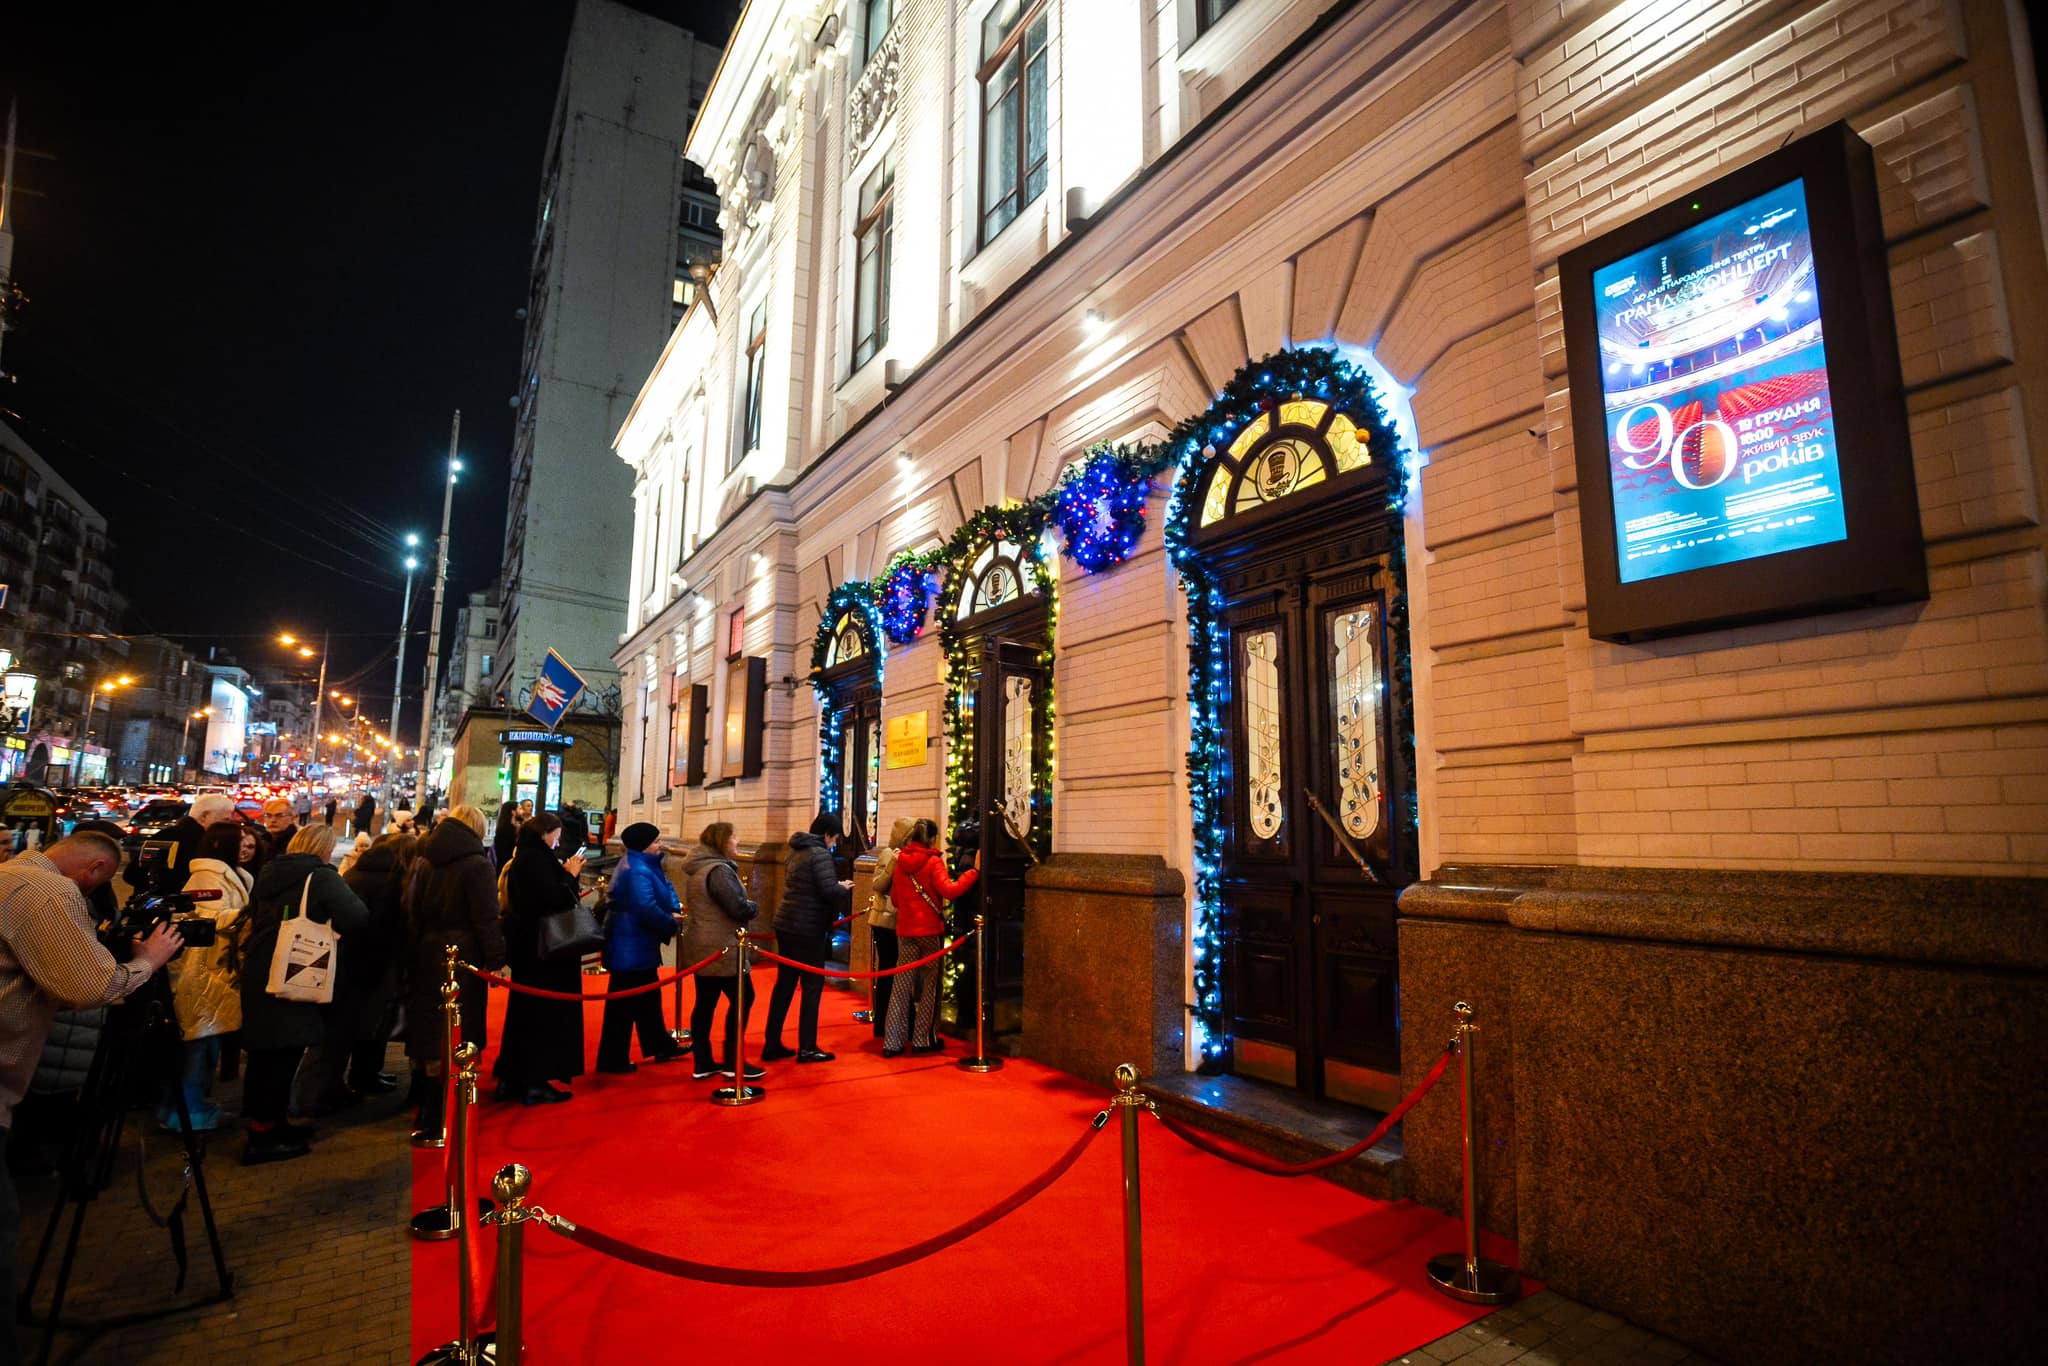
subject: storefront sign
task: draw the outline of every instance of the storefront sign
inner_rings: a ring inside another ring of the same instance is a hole
[[[892,718],[887,722],[886,763],[889,770],[921,766],[926,763],[928,746],[928,711],[920,711]]]
[[[505,746],[536,746],[546,748],[566,748],[574,745],[574,736],[537,730],[506,730],[498,733],[498,741]]]

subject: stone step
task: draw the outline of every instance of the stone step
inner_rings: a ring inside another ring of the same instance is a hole
[[[1380,1121],[1382,1114],[1314,1098],[1233,1076],[1205,1077],[1186,1073],[1162,1076],[1140,1087],[1168,1116],[1279,1161],[1299,1164],[1351,1147]],[[1359,1158],[1320,1174],[1337,1185],[1382,1200],[1402,1199],[1408,1192],[1399,1127]]]

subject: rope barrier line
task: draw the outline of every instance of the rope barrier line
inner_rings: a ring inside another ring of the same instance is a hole
[[[652,982],[624,990],[592,993],[555,991],[518,983],[478,969],[466,963],[458,964],[461,968],[491,987],[542,998],[573,1001],[597,1001],[628,998],[654,991],[701,970],[729,953],[730,949],[722,948],[716,953],[694,964],[659,976]]]
[[[1386,1135],[1424,1095],[1441,1080],[1455,1051],[1454,1046],[1447,1046],[1422,1081],[1361,1141],[1342,1151],[1301,1164],[1288,1164],[1254,1153],[1232,1151],[1200,1131],[1189,1127],[1148,1105],[1155,1117],[1173,1134],[1197,1149],[1224,1160],[1273,1176],[1290,1178],[1317,1173],[1346,1163],[1361,1155]]]
[[[913,962],[888,969],[865,972],[833,971],[797,962],[764,949],[754,951],[754,957],[786,965],[803,972],[833,979],[870,980],[894,976],[937,961],[972,938],[976,931],[970,931],[933,953]]]
[[[948,1230],[897,1251],[838,1266],[805,1271],[785,1271],[715,1266],[644,1249],[551,1213],[540,1220],[555,1233],[592,1250],[638,1267],[678,1278],[730,1286],[793,1288],[832,1285],[870,1277],[925,1259],[989,1227],[1041,1194],[1070,1170],[1108,1120],[1108,1110],[1097,1114],[1077,1141],[1042,1174],[989,1209]]]

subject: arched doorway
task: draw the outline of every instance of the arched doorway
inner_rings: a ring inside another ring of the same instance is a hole
[[[848,834],[849,857],[870,848],[876,840],[883,747],[881,713],[884,649],[872,599],[864,585],[844,585],[830,597],[814,648],[812,682],[818,698],[820,723],[820,809],[839,812]]]
[[[1022,1025],[1024,876],[1033,862],[1049,853],[1051,832],[1052,623],[1056,576],[1026,527],[1007,528],[998,524],[966,546],[955,562],[938,607],[948,663],[948,790],[954,847],[976,841],[982,857],[979,889],[960,910],[987,916],[990,1028],[998,1035],[1016,1032]],[[956,984],[945,1007],[947,1022],[967,1033],[973,1028],[972,957],[948,978]]]
[[[1400,1065],[1395,897],[1417,877],[1397,442],[1362,375],[1325,352],[1285,353],[1246,368],[1214,409],[1182,430],[1201,433],[1200,455],[1184,461],[1175,516],[1176,559],[1189,589],[1194,700],[1198,863],[1197,1024],[1207,1063],[1323,1097],[1384,1107],[1397,1095]]]

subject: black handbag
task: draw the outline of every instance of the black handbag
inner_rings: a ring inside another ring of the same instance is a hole
[[[572,905],[540,917],[537,929],[537,955],[542,961],[578,960],[601,949],[604,943],[604,932],[597,917],[586,900],[580,896]]]

